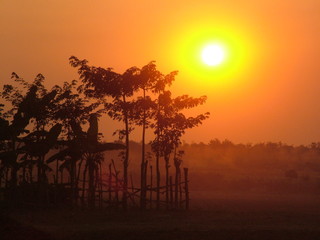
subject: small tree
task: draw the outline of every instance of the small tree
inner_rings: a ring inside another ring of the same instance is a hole
[[[25,89],[27,89],[27,93],[24,95],[23,90],[13,86],[14,85],[4,85],[4,89],[1,93],[2,98],[11,103],[12,107],[6,114],[7,117],[12,118],[11,124],[10,124],[3,128],[3,140],[7,141],[9,147],[8,151],[1,154],[8,162],[11,167],[11,183],[12,187],[17,186],[17,173],[19,169],[18,159],[18,155],[26,152],[26,145],[24,148],[20,148],[18,144],[22,142],[27,143],[28,138],[21,139],[20,135],[30,132],[26,128],[32,120],[34,124],[34,132],[30,134],[37,137],[37,142],[42,141],[41,134],[44,133],[44,126],[50,121],[50,117],[53,101],[57,93],[54,89],[48,93],[43,85],[44,77],[39,73],[31,85],[16,74],[12,73],[12,79]],[[41,171],[43,164],[43,156],[38,155],[38,178],[41,179]],[[43,149],[38,149],[38,151],[43,151]]]
[[[154,117],[159,115],[160,107],[157,101],[151,98],[162,92],[166,87],[172,83],[177,72],[175,71],[167,75],[162,74],[157,68],[155,62],[153,61],[141,68],[138,82],[140,90],[142,94],[135,103],[135,120],[136,124],[142,127],[142,143],[141,170],[141,184],[140,205],[143,210],[146,206],[146,199],[147,177],[146,175],[147,171],[147,164],[145,154],[145,139],[146,129],[154,125],[153,121]],[[160,189],[160,176],[159,159],[159,155],[156,151],[156,168],[157,188]],[[159,208],[160,198],[160,193],[158,189],[157,194],[157,208]]]
[[[179,178],[181,158],[177,156],[177,150],[181,142],[181,138],[185,132],[186,129],[192,128],[199,125],[204,120],[209,117],[209,113],[201,114],[195,117],[187,117],[181,112],[182,110],[192,108],[200,104],[203,104],[206,100],[205,96],[198,98],[193,98],[186,95],[181,96],[173,99],[171,96],[171,92],[165,91],[159,95],[159,103],[161,111],[159,113],[156,120],[155,129],[157,137],[152,143],[152,148],[154,152],[160,151],[160,156],[164,158],[165,162],[165,166],[166,172],[165,171],[166,181],[166,202],[168,207],[169,197],[169,179],[170,157],[171,154],[174,153],[174,158],[176,169],[176,182]],[[178,189],[178,183],[176,183],[176,192]]]
[[[70,183],[72,190],[72,198],[74,202],[77,202],[78,193],[78,184],[80,172],[83,161],[83,151],[78,148],[84,147],[83,139],[86,133],[82,131],[80,125],[88,122],[89,119],[99,105],[99,102],[91,102],[83,96],[82,98],[77,90],[78,82],[74,80],[71,83],[65,82],[59,90],[58,98],[59,102],[56,106],[54,117],[55,121],[59,122],[63,124],[63,139],[65,140],[59,142],[62,149],[56,157],[50,159],[49,163],[55,160],[56,162],[56,182],[58,182],[59,169],[67,169],[70,176]],[[64,162],[59,166],[59,160]],[[78,170],[77,169],[77,164],[79,161]]]

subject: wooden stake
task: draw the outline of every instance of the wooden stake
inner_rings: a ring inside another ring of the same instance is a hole
[[[189,208],[189,197],[188,182],[188,168],[184,168],[185,184],[185,194],[186,210],[190,209]]]
[[[183,200],[182,202],[183,198],[182,184],[181,181],[181,170],[179,173],[179,208],[182,209],[183,207]]]
[[[112,164],[114,169],[116,181],[115,191],[116,207],[117,209],[119,205],[119,189],[118,182],[119,184],[118,179],[118,172],[115,165],[113,158],[112,160]]]
[[[169,179],[170,189],[169,187],[170,191],[170,208],[173,208],[173,187],[172,180],[172,176],[170,176]]]
[[[102,166],[101,161],[99,165],[100,169],[100,186],[99,201],[100,199],[99,206],[101,210],[103,206],[102,207],[103,201],[103,197],[102,193],[103,195],[102,187],[103,189],[102,182]]]
[[[152,199],[153,201],[152,197],[153,189],[152,190],[153,186],[153,172],[152,165],[150,165],[150,209],[152,209]]]
[[[109,199],[109,205],[111,205],[112,195],[112,191],[111,193],[112,189],[111,187],[112,183],[112,173],[111,164],[109,164],[109,178],[108,185]]]
[[[83,187],[82,192],[82,197],[81,199],[82,203],[83,208],[85,204],[84,197],[85,199],[85,193],[86,181],[87,165],[86,163],[85,168],[83,174],[83,182],[82,189]],[[62,173],[61,175],[63,175]]]
[[[133,194],[134,192],[134,187],[132,174],[130,174],[131,182],[131,188]],[[132,195],[132,201],[134,204],[135,206],[135,201],[134,197],[136,196]]]

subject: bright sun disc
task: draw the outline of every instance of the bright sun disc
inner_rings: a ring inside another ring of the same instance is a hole
[[[210,66],[214,66],[218,65],[222,63],[225,57],[224,49],[221,46],[217,45],[209,45],[205,47],[202,52],[202,59],[204,63]]]

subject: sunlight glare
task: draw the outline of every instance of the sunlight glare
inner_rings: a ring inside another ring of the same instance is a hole
[[[204,63],[210,66],[216,66],[222,63],[225,57],[225,53],[222,47],[218,45],[207,45],[202,51],[202,59]]]

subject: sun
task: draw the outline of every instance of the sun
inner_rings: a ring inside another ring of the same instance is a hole
[[[202,61],[206,64],[210,66],[215,66],[219,65],[224,61],[225,57],[225,52],[222,46],[215,44],[213,45],[207,45],[202,51]]]

